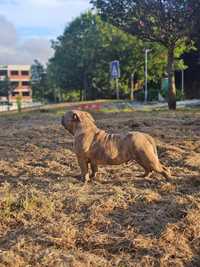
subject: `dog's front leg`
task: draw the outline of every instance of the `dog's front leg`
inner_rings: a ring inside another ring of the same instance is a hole
[[[98,167],[95,162],[90,162],[91,170],[92,170],[91,177],[94,178],[96,177],[96,173],[98,172]]]
[[[90,181],[89,173],[88,168],[88,163],[84,158],[80,157],[78,157],[78,161],[81,171],[81,175],[83,178],[85,182],[86,183]]]

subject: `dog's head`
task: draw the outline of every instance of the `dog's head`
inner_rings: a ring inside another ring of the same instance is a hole
[[[86,128],[94,125],[94,121],[95,122],[92,116],[87,112],[80,111],[76,110],[72,110],[65,113],[61,120],[61,123],[65,129],[66,129],[73,135],[74,135],[77,129],[82,126],[82,127]]]

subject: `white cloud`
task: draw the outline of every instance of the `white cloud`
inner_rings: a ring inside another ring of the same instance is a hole
[[[63,30],[65,25],[70,21],[81,13],[85,11],[90,7],[89,0],[16,0],[14,4],[2,5],[0,9],[0,13],[5,15],[17,28],[28,27],[34,28],[41,27],[50,28],[53,32],[57,31],[59,35]]]
[[[48,58],[52,56],[53,55],[53,51],[51,48],[51,44],[49,40],[44,38],[31,38],[33,39],[29,39],[22,44],[20,49],[24,49],[23,50],[28,52],[30,59],[31,60],[38,59],[42,62],[47,62]]]
[[[0,0],[0,64],[32,63],[35,58],[43,62],[47,62],[48,59],[53,53],[49,39],[56,39],[57,36],[63,33],[65,26],[73,19],[85,11],[90,7],[89,0]]]
[[[6,47],[12,47],[17,41],[17,33],[15,28],[13,24],[8,21],[5,17],[1,16],[0,17],[0,44]]]
[[[31,64],[35,58],[43,63],[47,62],[49,57],[53,56],[53,50],[51,49],[51,45],[49,40],[44,38],[34,38],[25,40],[21,43],[19,36],[18,36],[14,25],[7,20],[4,16],[0,15],[0,37],[1,35],[0,42],[0,64]]]

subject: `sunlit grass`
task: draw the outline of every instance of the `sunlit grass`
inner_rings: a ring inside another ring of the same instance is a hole
[[[159,156],[163,164],[170,167],[172,174],[171,180],[165,181],[161,176],[154,174],[148,178],[142,178],[143,171],[136,162],[117,166],[100,166],[98,176],[86,186],[80,179],[80,172],[75,155],[71,147],[73,139],[60,125],[60,117],[65,113],[65,108],[48,111],[29,112],[22,114],[0,116],[0,227],[0,266],[16,267],[37,266],[101,267],[150,266],[186,266],[197,267],[200,261],[199,251],[200,239],[199,217],[200,212],[199,197],[200,188],[199,167],[198,162],[200,151],[199,109],[171,111],[141,111],[120,110],[116,115],[116,110],[101,112],[93,112],[97,125],[109,132],[123,133],[134,130],[150,133],[155,139],[158,145]]]

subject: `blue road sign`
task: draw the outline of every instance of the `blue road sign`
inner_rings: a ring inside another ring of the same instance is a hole
[[[119,61],[115,60],[116,61],[112,61],[110,65],[111,76],[113,79],[120,78],[120,66]]]

